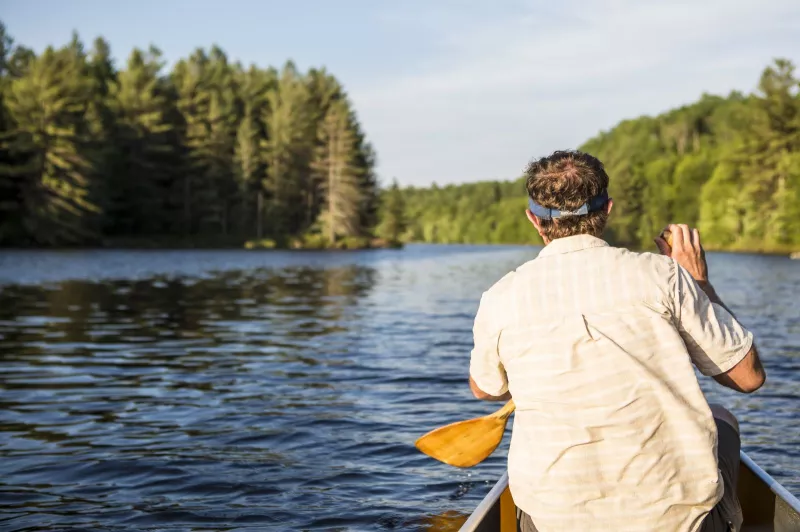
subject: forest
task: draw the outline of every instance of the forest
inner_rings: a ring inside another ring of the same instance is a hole
[[[155,47],[131,50],[123,69],[115,66],[107,40],[98,37],[87,51],[77,34],[62,48],[49,47],[39,55],[22,45],[17,45],[0,22],[0,246],[124,246],[128,245],[205,246],[241,245],[249,239],[251,247],[285,245],[299,247],[362,246],[374,237],[378,222],[379,188],[375,170],[375,156],[341,83],[322,68],[301,72],[289,61],[281,69],[249,67],[230,61],[221,48],[197,49],[190,57],[177,61],[167,73],[161,52]]]
[[[800,87],[791,62],[778,59],[764,70],[753,94],[732,93],[726,97],[703,95],[696,103],[655,116],[626,120],[578,147],[603,161],[610,178],[610,193],[615,203],[606,236],[612,243],[635,248],[653,248],[652,240],[667,223],[687,223],[700,228],[706,248],[763,252],[790,252],[800,249]],[[526,192],[523,178],[507,182],[488,182],[440,187],[402,189],[408,223],[405,238],[413,241],[455,243],[542,243],[525,218]]]
[[[424,187],[381,186],[375,171],[376,157],[342,84],[322,67],[300,72],[290,60],[281,69],[244,66],[229,59],[221,48],[199,49],[167,69],[158,48],[132,49],[123,68],[116,67],[108,42],[98,37],[87,51],[77,34],[62,48],[47,47],[40,55],[14,41],[0,22],[0,246],[158,246],[342,248],[395,245],[401,241],[440,243],[541,243],[523,214],[526,203],[524,180]],[[733,92],[726,97],[705,94],[695,103],[658,115],[627,120],[587,141],[579,148],[602,159],[610,176],[610,193],[616,202],[606,237],[613,243],[636,248],[651,247],[653,237],[666,223],[686,223],[700,227],[707,248],[781,253],[800,249],[800,83],[789,60],[779,59],[765,69],[752,95]]]

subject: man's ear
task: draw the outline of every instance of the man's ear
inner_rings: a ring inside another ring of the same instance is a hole
[[[609,215],[613,207],[613,199],[609,198],[609,199],[606,206],[606,211]]]
[[[540,237],[542,232],[541,229],[541,223],[539,218],[530,211],[530,209],[526,209],[526,215],[531,224],[536,228],[540,235]]]

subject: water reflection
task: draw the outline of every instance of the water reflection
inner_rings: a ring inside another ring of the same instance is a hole
[[[453,511],[448,511],[441,514],[433,515],[425,517],[419,522],[420,530],[427,532],[457,532],[466,521],[470,515]]]
[[[376,273],[373,268],[355,265],[327,269],[299,267],[282,270],[227,271],[206,279],[174,278],[99,283],[71,281],[48,287],[5,286],[0,293],[0,357],[4,364],[0,402],[0,451],[4,465],[0,493],[23,524],[44,523],[39,519],[56,507],[66,523],[98,503],[76,497],[82,495],[127,502],[128,509],[112,504],[131,524],[146,525],[150,516],[207,524],[219,503],[264,524],[274,521],[292,505],[274,498],[308,481],[299,476],[283,481],[291,469],[315,464],[326,472],[327,458],[314,450],[324,436],[331,438],[363,422],[352,419],[353,401],[343,386],[333,386],[332,368],[354,366],[348,346],[357,341],[358,305],[373,289]],[[298,490],[298,505],[313,504],[324,492]]]

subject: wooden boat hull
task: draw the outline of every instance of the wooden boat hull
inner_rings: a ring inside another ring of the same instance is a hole
[[[744,516],[743,532],[800,532],[800,501],[751,460],[745,453],[741,451],[738,493]],[[461,528],[460,532],[516,532],[516,509],[508,487],[508,478],[506,472],[473,512]]]

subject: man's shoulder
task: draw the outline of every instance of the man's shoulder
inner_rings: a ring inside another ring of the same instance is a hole
[[[659,275],[672,275],[676,267],[673,259],[660,253],[633,251],[627,248],[608,245],[588,247],[573,253],[563,255],[574,261],[570,267],[575,267],[575,261],[589,270],[596,269],[599,261],[621,269],[650,270]],[[521,275],[531,274],[536,275],[553,267],[547,260],[543,261],[538,258],[520,265],[514,273]]]
[[[518,274],[518,269],[509,272],[496,282],[484,292],[483,297],[488,299],[489,298],[494,299],[501,298],[512,290],[513,283],[515,278]]]
[[[500,300],[504,300],[513,293],[513,288],[517,279],[523,279],[534,271],[535,267],[536,259],[532,259],[520,265],[515,269],[509,272],[497,281],[483,293],[483,298],[495,301]]]
[[[626,248],[610,246],[604,249],[609,256],[610,260],[618,261],[621,267],[631,267],[640,270],[650,270],[654,273],[667,276],[672,275],[675,266],[673,258],[657,253],[632,251]]]

